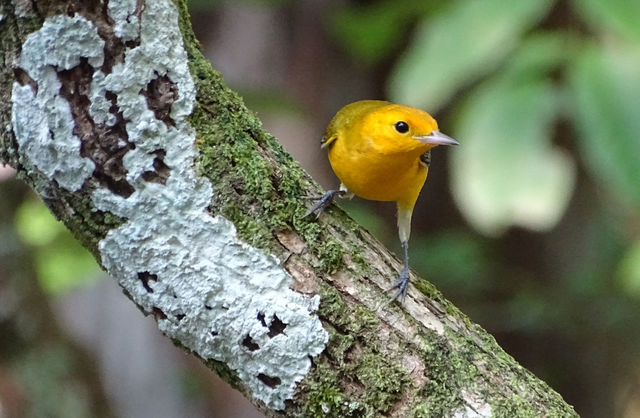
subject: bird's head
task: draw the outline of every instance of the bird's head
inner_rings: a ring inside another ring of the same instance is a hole
[[[400,105],[390,104],[368,114],[362,121],[363,136],[371,141],[372,145],[380,151],[386,154],[417,151],[425,152],[437,145],[459,145],[457,141],[450,137],[439,132],[437,123],[433,117],[426,112],[416,108]]]

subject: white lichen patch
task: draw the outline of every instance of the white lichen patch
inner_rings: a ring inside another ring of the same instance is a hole
[[[108,110],[112,107],[112,103],[105,97],[105,75],[101,70],[94,73],[91,84],[89,112],[95,123],[101,123],[110,127],[114,125],[117,121],[116,115],[115,115]]]
[[[273,408],[284,409],[284,401],[292,397],[297,384],[311,368],[310,357],[320,354],[329,337],[314,312],[318,307],[319,297],[310,298],[288,289],[293,280],[274,258],[238,240],[233,224],[221,217],[211,217],[206,210],[214,193],[210,182],[197,176],[193,168],[196,152],[194,147],[195,135],[186,118],[191,113],[195,100],[195,90],[178,26],[177,10],[170,0],[146,1],[137,25],[139,45],[125,50],[123,62],[115,64],[107,75],[98,68],[102,61],[102,46],[87,50],[75,47],[49,48],[60,38],[71,40],[96,36],[91,23],[79,17],[53,17],[24,44],[22,67],[39,86],[35,96],[30,86],[14,85],[13,101],[14,127],[23,157],[47,175],[58,180],[61,187],[75,191],[91,174],[92,163],[79,155],[79,140],[71,135],[74,122],[67,102],[51,90],[46,103],[40,103],[41,86],[57,81],[55,61],[76,65],[82,57],[95,67],[88,96],[91,101],[90,112],[94,122],[112,125],[118,121],[110,112],[113,97],[126,123],[127,141],[135,145],[123,158],[128,183],[135,189],[129,197],[120,196],[105,188],[97,189],[93,195],[94,207],[126,219],[123,225],[112,231],[98,244],[103,264],[108,271],[145,311],[156,315],[161,330],[203,358],[221,361],[228,365],[257,397]],[[169,114],[172,123],[158,119],[141,92],[160,77],[174,84],[178,91]],[[108,10],[122,36],[128,39],[134,2],[110,0]],[[154,160],[160,155],[168,169],[168,177],[162,182],[147,181],[143,174],[154,170]],[[48,62],[33,68],[28,64],[37,54]],[[64,150],[45,157],[34,152],[40,149]],[[35,120],[37,127],[28,126]]]
[[[117,37],[126,42],[138,38],[140,25],[138,17],[136,14],[137,0],[121,0],[119,1],[110,1],[107,6],[109,15],[115,21],[114,32]]]
[[[48,177],[57,181],[60,186],[73,191],[78,190],[94,170],[94,164],[90,159],[80,157],[81,140],[73,134],[74,122],[68,102],[60,96],[61,83],[58,78],[58,71],[70,69],[80,64],[80,59],[85,58],[92,65],[97,66],[102,65],[104,41],[100,38],[94,25],[87,20],[79,16],[70,17],[61,15],[52,17],[45,22],[40,30],[30,35],[24,43],[18,65],[35,82],[36,86],[14,83],[12,91],[12,124],[15,135],[26,164],[36,167]]]

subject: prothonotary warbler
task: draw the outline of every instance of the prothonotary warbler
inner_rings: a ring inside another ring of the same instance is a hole
[[[397,281],[389,290],[396,289],[391,301],[401,297],[402,301],[406,297],[409,281],[408,241],[410,234],[412,212],[417,199],[427,177],[430,159],[430,149],[438,145],[459,145],[457,141],[439,132],[437,122],[426,112],[416,108],[375,100],[353,102],[339,110],[330,123],[321,141],[321,147],[328,150],[328,157],[333,170],[341,182],[339,190],[329,190],[324,196],[315,198],[319,201],[311,208],[305,216],[315,212],[318,216],[337,196],[350,196],[354,194],[368,200],[393,201],[397,203],[397,222],[399,237],[402,245],[404,266]]]

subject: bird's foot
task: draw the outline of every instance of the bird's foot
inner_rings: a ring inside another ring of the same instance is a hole
[[[317,196],[309,197],[306,199],[319,201],[310,209],[306,212],[303,218],[315,213],[317,219],[327,206],[333,202],[336,196],[342,196],[347,192],[344,190],[329,190],[322,196]]]
[[[400,298],[400,302],[404,302],[409,287],[410,279],[409,270],[406,268],[402,270],[402,271],[398,279],[393,286],[386,290],[388,291],[386,292],[396,289],[395,293],[391,298],[388,303],[390,303]]]

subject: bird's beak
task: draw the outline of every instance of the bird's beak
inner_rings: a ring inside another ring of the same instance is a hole
[[[459,145],[459,142],[452,138],[438,131],[432,131],[429,135],[421,136],[413,136],[413,138],[425,144],[440,145]]]

